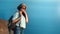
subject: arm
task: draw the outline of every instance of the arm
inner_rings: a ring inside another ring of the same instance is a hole
[[[13,17],[12,20],[13,23],[15,23],[21,19],[21,17],[17,18],[19,14],[20,13],[16,12]]]
[[[15,23],[21,19],[22,18],[17,18],[14,20],[11,21],[14,23]]]
[[[22,11],[24,12],[26,17],[25,21],[28,23],[28,16],[26,12],[27,11]]]

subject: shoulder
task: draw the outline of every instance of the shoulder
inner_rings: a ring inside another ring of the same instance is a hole
[[[16,13],[15,11],[15,14],[13,16],[13,20],[17,18],[18,18],[19,14],[18,10]]]
[[[18,11],[14,14],[19,14],[19,11]]]
[[[14,14],[14,15],[18,15],[19,13],[17,10]]]

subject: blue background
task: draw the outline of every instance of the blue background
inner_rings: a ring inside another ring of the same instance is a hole
[[[26,28],[24,33],[27,34],[60,34],[60,14],[57,13],[59,13],[57,9],[58,6],[56,5],[58,4],[57,1],[58,0],[24,0],[25,5],[26,3],[27,9],[28,10],[26,10],[28,14],[29,20],[28,25],[27,23],[27,28]],[[3,19],[8,20],[11,16],[12,15],[17,11],[17,7],[21,2],[22,4],[22,0],[0,0],[0,18]]]

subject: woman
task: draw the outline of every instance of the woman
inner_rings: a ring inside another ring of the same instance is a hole
[[[17,8],[18,10],[13,17],[12,20],[13,23],[16,23],[16,27],[14,29],[14,34],[23,34],[23,32],[26,27],[26,23],[28,23],[28,17],[26,11],[26,7],[24,3],[20,4]]]

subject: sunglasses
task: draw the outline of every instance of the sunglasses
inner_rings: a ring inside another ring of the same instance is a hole
[[[27,8],[20,8],[25,10]]]

